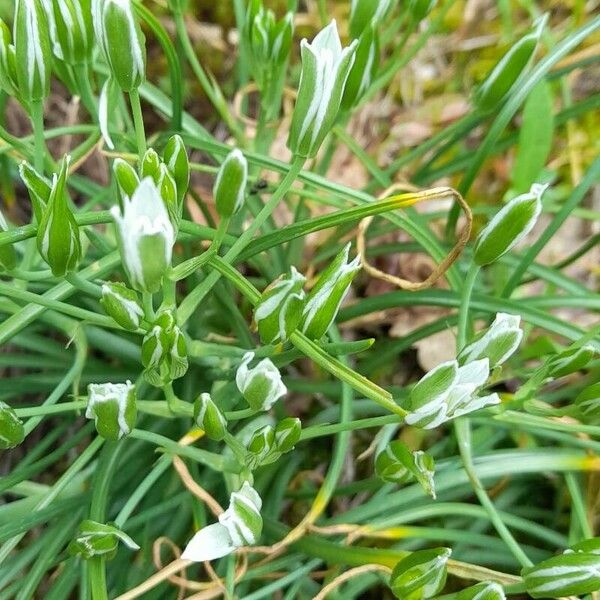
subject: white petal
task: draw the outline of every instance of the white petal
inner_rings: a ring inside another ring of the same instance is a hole
[[[188,560],[196,562],[208,561],[223,557],[233,552],[235,549],[227,528],[220,523],[215,523],[202,529],[195,534],[186,547],[181,557],[184,560]]]
[[[108,115],[109,111],[108,102],[109,92],[111,81],[109,78],[103,85],[99,99],[99,110],[98,114],[99,118],[99,125],[102,136],[106,144],[109,149],[114,149],[114,144],[110,135],[108,127]]]

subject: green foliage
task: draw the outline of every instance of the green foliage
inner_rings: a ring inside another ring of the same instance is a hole
[[[590,199],[599,177],[597,94],[587,83],[598,59],[590,50],[600,25],[590,3],[547,5],[501,2],[483,17],[466,21],[465,3],[432,0],[242,1],[41,0],[19,0],[2,12],[0,27],[0,444],[3,453],[0,513],[0,597],[103,600],[123,596],[165,600],[181,594],[233,598],[386,598],[459,600],[580,596],[590,599],[599,588],[597,490],[600,414],[596,208]],[[475,92],[470,75],[489,73]],[[31,119],[31,136],[21,125],[23,113]],[[211,575],[197,562],[213,561]]]

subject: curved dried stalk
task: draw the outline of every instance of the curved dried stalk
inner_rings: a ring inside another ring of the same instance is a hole
[[[425,200],[438,200],[452,198],[457,202],[463,211],[467,220],[457,242],[448,254],[434,269],[427,279],[421,282],[413,282],[387,273],[376,268],[367,261],[366,254],[366,232],[374,217],[368,217],[360,222],[357,233],[357,251],[361,258],[362,266],[367,273],[373,277],[396,286],[404,290],[415,291],[426,289],[434,285],[439,279],[443,277],[462,252],[470,238],[472,227],[473,217],[471,209],[459,193],[452,188],[442,187],[423,191],[415,194],[411,193],[407,194],[407,206],[419,203]],[[377,199],[388,198],[399,187],[395,184],[383,192]]]

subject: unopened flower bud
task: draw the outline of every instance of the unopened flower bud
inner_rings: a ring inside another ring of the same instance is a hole
[[[414,552],[399,562],[393,570],[390,581],[390,586],[395,596],[400,600],[419,599],[425,600],[436,596],[444,587],[447,576],[447,563],[451,553],[450,548],[436,548],[429,550],[422,550]]]
[[[572,552],[552,557],[533,566],[522,570],[522,575],[527,593],[534,598],[555,598],[569,596],[578,596],[598,591],[600,587],[600,554],[580,552]]]
[[[25,435],[23,423],[16,414],[14,410],[7,404],[0,400],[0,449],[9,449],[15,447],[23,441]]]
[[[522,340],[523,332],[520,326],[520,316],[503,313],[497,313],[494,321],[488,330],[483,333],[479,338],[464,348],[460,355],[459,360],[464,363],[484,358],[488,358],[490,368],[494,368],[504,363],[518,348]]]
[[[141,321],[144,316],[144,312],[137,293],[121,283],[114,283],[110,282],[102,285],[102,298],[100,302],[107,314],[113,318],[122,328],[133,331],[139,328]]]
[[[403,483],[415,479],[430,496],[436,498],[434,479],[435,467],[434,458],[422,451],[411,452],[402,441],[397,440],[390,443],[376,458],[375,467],[377,473],[384,481],[396,483]]]
[[[42,258],[47,262],[55,276],[60,277],[76,268],[82,253],[79,228],[71,208],[66,185],[70,157],[66,156],[62,161],[59,174],[54,176],[48,203],[44,208],[37,234],[37,245]]]
[[[285,342],[300,323],[305,295],[303,289],[305,277],[292,266],[288,275],[282,276],[275,281],[265,289],[255,309],[254,318],[257,324],[261,340],[265,344],[271,344],[277,342]]]
[[[128,548],[132,550],[139,550],[139,545],[134,542],[132,538],[115,526],[110,524],[105,524],[90,520],[85,520],[79,525],[76,536],[69,544],[68,551],[72,556],[79,556],[86,560],[99,557],[109,560],[113,558],[116,554],[119,542],[121,542]]]
[[[353,42],[343,50],[335,19],[315,37],[311,44],[304,38],[301,43],[302,70],[296,104],[294,110],[288,143],[288,147],[295,155],[307,158],[315,157],[324,139],[335,123],[340,107],[347,79],[353,64],[357,41]]]
[[[138,88],[145,79],[146,59],[145,39],[138,22],[131,0],[93,0],[92,11],[94,31],[98,43],[110,68],[113,77],[124,92],[129,92]]]
[[[123,201],[123,210],[113,206],[112,213],[116,224],[122,261],[132,286],[139,291],[157,292],[161,287],[163,276],[171,265],[172,251],[175,240],[175,232],[166,207],[156,186],[150,177],[142,180],[131,198],[125,197]]]
[[[22,162],[19,167],[20,176],[28,190],[32,205],[34,214],[39,223],[42,219],[45,208],[49,201],[52,191],[52,186],[51,182],[41,175],[28,163]]]
[[[60,49],[60,58],[70,65],[78,65],[89,61],[94,47],[94,40],[92,18],[91,0],[51,0],[53,11],[52,19],[57,43]]]
[[[196,400],[194,404],[194,419],[196,423],[205,433],[208,438],[217,441],[221,441],[225,436],[227,429],[227,421],[208,393],[202,393]]]
[[[274,431],[275,437],[274,445],[277,450],[282,453],[286,453],[292,450],[301,437],[301,419],[289,417],[284,419],[277,424]]]
[[[256,544],[261,534],[263,523],[260,511],[262,504],[261,498],[248,482],[245,482],[240,490],[231,494],[229,508],[219,516],[219,522],[205,527],[195,534],[185,549],[181,557],[184,560],[199,562],[213,560],[230,554],[239,547]]]
[[[585,345],[568,349],[551,358],[549,366],[549,376],[556,378],[563,377],[581,370],[585,368],[591,360],[595,357],[596,353],[594,346],[590,345]]]
[[[0,89],[10,96],[17,97],[19,96],[18,88],[15,49],[11,42],[12,39],[10,31],[6,24],[0,18]]]
[[[122,204],[125,197],[131,198],[140,184],[140,180],[137,172],[131,164],[120,158],[116,158],[113,164],[113,171],[116,180],[120,198]]]
[[[249,363],[254,359],[254,352],[248,352],[244,356],[240,365],[236,373],[236,384],[238,388],[251,408],[257,411],[268,411],[273,405],[273,404],[287,393],[287,389],[283,382],[279,371],[270,359],[263,359],[256,366],[251,369],[248,368]]]
[[[277,460],[282,454],[275,449],[275,433],[273,427],[269,425],[265,425],[254,432],[247,446],[247,467],[253,470],[260,466],[271,464]]]
[[[482,582],[478,584],[463,590],[457,594],[457,600],[506,600],[506,596],[502,587],[498,582]]]
[[[15,268],[17,263],[17,258],[15,249],[13,244],[0,245],[0,269],[8,270],[9,271]],[[8,224],[5,219],[3,214],[0,210],[0,233],[5,232],[9,230]]]
[[[581,414],[585,422],[596,423],[600,423],[600,382],[587,386],[583,391],[579,393],[575,400],[575,404],[578,410]]]
[[[341,104],[341,108],[345,111],[348,111],[360,101],[369,88],[376,75],[379,63],[380,48],[379,39],[379,35],[376,22],[374,21],[365,27],[358,40],[355,56],[355,60],[348,76]]]
[[[187,372],[188,362],[185,336],[177,324],[173,313],[169,310],[163,310],[157,317],[153,325],[144,338],[142,344],[142,362],[145,368],[144,374],[148,382],[152,385],[159,387],[183,376]]]
[[[109,440],[115,441],[129,434],[135,426],[137,414],[135,386],[129,381],[123,384],[114,384],[110,383],[100,384],[89,384],[88,389],[88,403],[85,415],[88,419],[94,419],[97,432],[103,437]]]
[[[157,152],[153,148],[149,148],[143,156],[141,166],[141,178],[151,177],[157,185],[160,175],[160,170],[161,160]]]
[[[40,0],[16,0],[15,9],[14,41],[16,64],[16,73],[19,96],[27,102],[36,102],[48,97],[52,64],[52,53],[49,32],[48,20]]]
[[[163,153],[163,159],[169,170],[176,184],[178,204],[181,206],[188,189],[190,177],[190,172],[189,159],[182,138],[178,135],[173,135],[168,141]]]
[[[213,189],[214,198],[217,211],[221,218],[229,218],[239,211],[244,203],[245,197],[248,173],[248,167],[247,160],[239,149],[234,149],[226,158],[220,168]]]
[[[511,44],[509,49],[488,75],[475,94],[474,100],[478,108],[485,112],[489,112],[496,108],[507,95],[519,79],[527,70],[531,62],[549,16],[545,14],[534,23],[533,29],[515,43]]]
[[[349,243],[336,257],[326,270],[321,273],[317,282],[308,295],[303,312],[302,331],[310,338],[316,340],[321,338],[327,331],[336,318],[339,308],[349,289],[352,281],[360,269],[360,256],[349,262],[348,261],[350,245]]]
[[[541,197],[548,186],[534,184],[529,192],[521,195],[508,202],[492,219],[479,235],[476,241],[474,249],[474,260],[478,265],[483,266],[494,262],[509,251],[531,231],[536,223],[542,209]]]

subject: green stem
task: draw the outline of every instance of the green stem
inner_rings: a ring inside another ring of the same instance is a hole
[[[154,307],[153,302],[153,296],[151,292],[142,292],[142,302],[146,320],[152,323],[154,321],[155,315]]]
[[[463,288],[459,310],[459,318],[458,323],[456,344],[458,353],[463,349],[466,344],[469,325],[469,307],[472,293],[475,281],[479,272],[480,268],[476,263],[472,262],[467,273]]]
[[[470,421],[466,418],[461,418],[456,420],[454,424],[456,437],[464,467],[472,487],[480,502],[487,512],[491,521],[499,535],[504,541],[518,562],[524,567],[531,566],[533,563],[526,555],[505,525],[477,475],[472,458],[471,434]]]
[[[89,68],[87,63],[81,63],[74,66],[74,70],[79,93],[82,101],[89,113],[96,122],[98,118],[97,103],[91,88]]]
[[[34,145],[35,149],[34,154],[34,166],[39,173],[44,173],[44,164],[47,151],[44,135],[44,109],[43,100],[31,101],[31,110],[30,114],[34,135]]]
[[[146,139],[140,98],[138,88],[130,90],[129,95],[130,103],[133,117],[136,136],[139,159],[140,165],[146,152]]]
[[[115,470],[121,447],[121,443],[107,442],[104,446],[94,478],[93,487],[94,492],[92,498],[89,519],[101,523],[105,522],[109,487],[111,479]],[[88,573],[93,600],[108,600],[105,564],[105,559],[102,555],[90,559]]]

